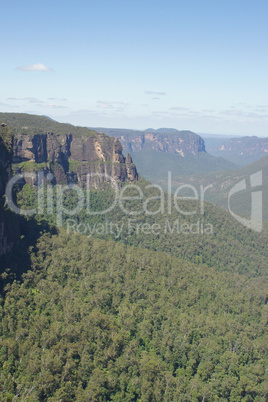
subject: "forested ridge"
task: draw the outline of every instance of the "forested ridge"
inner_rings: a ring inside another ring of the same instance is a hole
[[[88,136],[92,136],[96,135],[96,131],[88,129],[87,127],[75,126],[70,124],[60,123],[46,116],[31,115],[26,113],[0,113],[0,120],[9,126],[13,128],[14,135],[21,133],[32,135],[41,134],[48,132],[56,132],[63,135],[69,134],[71,133],[77,136],[87,135]]]

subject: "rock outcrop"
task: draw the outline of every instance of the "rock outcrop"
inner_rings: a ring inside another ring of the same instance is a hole
[[[130,156],[125,158],[122,153],[122,147],[118,139],[109,137],[103,134],[77,136],[72,134],[65,135],[48,132],[49,133],[31,135],[21,133],[17,135],[14,141],[13,152],[13,162],[14,170],[18,172],[25,170],[41,170],[54,174],[54,183],[78,183],[85,187],[87,180],[88,173],[92,175],[92,182],[96,188],[100,182],[107,181],[108,175],[120,183],[126,181],[133,182],[138,178],[138,174]]]

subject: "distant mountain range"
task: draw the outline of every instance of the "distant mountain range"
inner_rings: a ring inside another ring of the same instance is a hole
[[[172,128],[162,128],[155,130],[150,128],[143,131],[97,127],[93,129],[119,139],[123,147],[124,152],[129,152],[132,156],[134,161],[139,167],[139,173],[147,179],[153,181],[166,178],[169,171],[176,175],[191,175],[203,172],[208,172],[232,169],[236,168],[235,164],[220,157],[215,157],[207,153],[204,140],[198,135],[190,131],[184,130],[180,131]]]
[[[203,139],[198,135],[190,131],[185,130],[181,131],[175,129],[161,128],[156,130],[152,129],[148,129],[143,131],[139,131],[122,129],[115,129],[98,127],[93,129],[107,135],[115,137],[119,139],[125,151],[130,152],[139,152],[144,150],[171,153],[183,156],[190,155],[197,155],[202,152],[205,152],[205,145]]]
[[[268,138],[261,138],[254,136],[250,137],[246,136],[244,137],[229,138],[223,137],[204,137],[207,152],[214,156],[218,157],[220,156],[227,160],[240,165],[246,165],[254,162],[260,159],[266,155],[268,155]]]

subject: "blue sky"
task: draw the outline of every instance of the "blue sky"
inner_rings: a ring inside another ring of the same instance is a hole
[[[0,110],[6,112],[22,112],[47,115],[58,120],[79,125],[144,129],[150,127],[173,127],[179,129],[189,129],[198,133],[211,133],[268,136],[268,0],[262,0],[165,0],[123,1],[119,0],[77,1],[48,0],[43,2],[36,1],[10,0],[1,4],[1,17]]]

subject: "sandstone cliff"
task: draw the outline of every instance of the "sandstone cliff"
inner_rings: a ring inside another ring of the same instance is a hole
[[[54,183],[78,183],[82,186],[86,185],[88,174],[96,174],[91,181],[92,185],[98,187],[100,182],[107,181],[107,175],[119,182],[123,182],[127,181],[132,182],[138,179],[136,167],[132,161],[130,154],[126,159],[122,153],[122,146],[117,138],[111,138],[104,134],[87,129],[54,122],[47,118],[39,116],[35,116],[14,114],[2,114],[2,118],[15,129],[16,133],[14,140],[13,151],[13,168],[16,173],[26,171],[38,171],[42,170],[46,173],[52,173],[54,177]],[[38,129],[38,121],[40,121],[40,125],[43,129]],[[52,131],[46,131],[46,127],[54,130]]]

